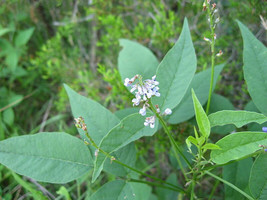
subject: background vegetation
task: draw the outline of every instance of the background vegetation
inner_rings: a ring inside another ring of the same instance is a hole
[[[198,72],[209,67],[209,47],[203,39],[209,29],[206,15],[202,10],[203,1],[195,0],[151,0],[147,1],[135,0],[116,1],[98,0],[59,0],[55,1],[49,0],[1,0],[0,6],[0,140],[18,135],[33,134],[38,132],[59,130],[77,135],[70,112],[67,95],[62,84],[66,83],[75,90],[82,94],[100,102],[114,112],[119,109],[130,107],[131,97],[122,83],[117,68],[117,58],[120,50],[119,39],[125,38],[137,41],[152,50],[160,61],[177,39],[181,30],[184,17],[188,18],[190,29],[198,60]],[[216,30],[217,38],[216,49],[221,50],[225,53],[215,62],[219,63],[227,62],[216,88],[216,93],[228,98],[236,109],[243,109],[250,99],[245,86],[242,71],[242,39],[235,19],[242,21],[262,43],[267,44],[266,31],[267,27],[266,16],[267,4],[265,0],[245,0],[241,2],[234,0],[216,0],[221,21]],[[115,179],[110,175],[104,175],[94,184],[90,184],[90,173],[79,180],[63,186],[37,183],[33,180],[15,175],[1,164],[0,169],[0,199],[31,199],[32,189],[41,191],[51,199],[83,199],[94,191],[107,180]],[[155,137],[148,139],[143,139],[138,142],[139,159],[145,163],[151,164],[150,173],[165,177],[169,174],[171,169],[164,161],[173,158],[168,156],[165,145],[166,137],[157,133]],[[184,123],[177,126],[171,126],[172,130],[177,132],[176,139],[184,138],[188,135],[187,130],[192,128],[190,124]],[[223,186],[219,186],[216,195],[222,198]],[[207,183],[207,191],[211,190],[209,185]],[[165,194],[161,191],[154,192]]]

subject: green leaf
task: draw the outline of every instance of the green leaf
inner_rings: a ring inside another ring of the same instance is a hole
[[[0,36],[1,36],[13,30],[8,28],[7,28],[4,28],[0,29]]]
[[[34,31],[34,28],[30,28],[22,31],[19,31],[19,32],[15,38],[15,46],[18,47],[25,45],[29,40],[32,35]]]
[[[70,194],[69,193],[67,189],[65,188],[67,187],[61,186],[60,188],[56,193],[65,197],[66,200],[71,200]]]
[[[256,113],[257,112],[243,111],[236,111],[228,110],[224,110],[214,113],[213,113],[208,116],[211,126],[211,127],[218,126],[222,126],[228,124],[233,124],[239,128],[249,123],[254,122],[261,124],[267,121],[267,117],[262,114]]]
[[[8,66],[11,71],[15,71],[16,68],[19,60],[19,53],[16,49],[12,47],[8,53],[6,57],[5,62]]]
[[[136,149],[134,144],[133,142],[120,149],[113,154],[112,155],[120,161],[129,166],[133,167],[135,166],[136,158]],[[105,161],[103,170],[109,173],[113,174],[117,176],[125,176],[130,172],[131,172],[128,168],[124,167],[121,165],[114,162],[106,162]]]
[[[231,102],[226,98],[220,95],[216,94],[212,94],[211,101],[212,102],[210,106],[210,110],[209,114],[214,113],[218,111],[225,110],[235,110],[235,109]],[[228,125],[213,127],[211,130],[212,133],[225,134],[233,132],[235,130],[235,126],[231,124],[232,125]]]
[[[92,159],[89,151],[85,144],[79,139],[65,133],[50,132],[46,132],[33,135],[28,135],[10,138],[0,142],[0,163],[4,165],[19,174],[30,177],[38,181],[53,183],[59,183],[61,184],[69,182],[78,178],[88,171],[92,169]]]
[[[135,42],[125,39],[120,39],[120,45],[123,47],[119,54],[118,61],[118,68],[123,82],[125,78],[131,78],[137,74],[141,74],[144,79],[149,79],[156,74],[156,70],[159,63],[158,63],[157,59],[149,49]]]
[[[131,142],[137,140],[142,137],[145,136],[151,136],[156,132],[158,124],[157,120],[155,126],[153,129],[149,127],[144,126],[145,117],[140,115],[141,114],[137,113],[128,116],[122,120],[119,124],[112,129],[110,131],[102,140],[100,143],[99,147],[106,152],[110,154],[116,151],[125,146]],[[94,166],[93,181],[92,179],[93,183],[99,175],[103,168],[103,165],[107,157],[103,154],[99,154],[96,158],[95,161]]]
[[[191,136],[190,136],[185,140],[187,140],[192,143],[196,146],[198,146],[198,142],[197,139]]]
[[[158,197],[158,199],[163,200],[173,200],[178,199],[179,192],[178,194],[178,192],[167,189],[162,188],[158,187],[155,187],[157,188],[155,189]],[[171,173],[168,177],[166,181],[167,182],[178,186],[179,184],[177,180],[177,175],[175,173]]]
[[[249,131],[261,131],[262,129],[262,127],[267,127],[267,122],[266,122],[262,124],[255,123],[251,123],[247,125]],[[260,112],[257,108],[253,102],[254,101],[249,101],[245,107],[244,109],[248,111],[259,112]]]
[[[10,126],[12,126],[14,122],[14,112],[12,108],[7,108],[9,109],[4,110],[3,115],[3,121]]]
[[[267,56],[267,49],[249,30],[245,25],[238,21],[238,24],[242,34],[244,46],[243,53],[243,60],[244,64],[243,69],[244,73],[244,77],[247,84],[249,93],[254,103],[257,107],[263,114],[267,115],[267,106],[266,102],[267,96],[267,83],[266,79],[267,69],[267,64],[266,60]]]
[[[95,101],[80,95],[74,91],[68,86],[65,83],[64,86],[67,92],[70,102],[71,108],[73,115],[74,118],[81,117],[83,117],[85,122],[86,123],[88,132],[96,144],[99,145],[100,142],[103,137],[116,125],[121,121],[113,114],[111,112]],[[85,135],[83,130],[79,129],[78,130],[83,140],[88,138]]]
[[[217,145],[212,143],[208,143],[206,144],[201,148],[209,150],[218,149],[222,149]]]
[[[195,114],[198,126],[199,129],[202,135],[206,138],[208,138],[210,134],[210,123],[206,114],[197,98],[193,89],[192,90],[192,95],[194,106]]]
[[[151,193],[151,188],[148,186],[143,184],[137,183],[126,182],[122,180],[116,180],[107,183],[97,190],[88,200],[126,200],[124,199],[131,200],[148,200]]]
[[[165,56],[160,64],[159,64],[156,75],[157,75],[157,81],[159,81],[159,85],[160,91],[161,96],[153,99],[154,103],[159,105],[161,110],[165,110],[167,108],[173,109],[180,103],[186,92],[188,88],[190,83],[192,80],[196,69],[196,65],[197,65],[195,52],[191,38],[189,29],[187,19],[185,18],[182,32],[178,40],[172,48],[168,52]]]
[[[230,165],[223,166],[223,179],[233,184],[239,188],[240,189],[244,191],[248,186],[249,179],[250,173],[251,168],[253,163],[252,158],[248,158],[234,163],[228,164]],[[225,188],[225,200],[231,200],[235,199],[242,200],[246,198],[241,194],[235,190],[225,184],[224,186]]]
[[[223,164],[228,162],[232,160],[236,160],[249,155],[260,149],[259,145],[266,144],[267,142],[267,133],[261,132],[237,132],[239,133],[234,133],[226,136],[217,142],[216,144],[221,147],[221,150],[212,150],[211,155],[211,160],[217,164]]]
[[[208,68],[207,70],[200,72],[196,74],[195,75],[186,92],[182,100],[172,111],[172,113],[168,119],[168,123],[175,124],[183,122],[193,117],[195,113],[194,112],[193,102],[192,100],[191,93],[191,89],[193,88],[202,106],[203,105],[204,105],[208,99],[210,79],[211,73],[211,68]],[[224,66],[224,64],[220,64],[222,65],[215,66],[214,81],[215,79],[213,87],[214,88],[216,84],[216,80],[217,80],[220,73]]]
[[[12,173],[12,174],[15,180],[24,188],[31,193],[32,197],[35,199],[44,200],[48,200],[48,198],[42,194],[42,192],[36,190],[28,183],[19,176],[13,172]]]
[[[128,116],[129,115],[136,113],[139,113],[140,108],[136,107],[131,107],[133,108],[128,108],[116,111],[114,114],[120,119],[122,119]]]
[[[267,187],[267,154],[265,153],[262,154],[258,156],[258,157],[255,161],[252,167],[250,176],[249,185],[251,193],[254,197],[258,199],[258,198],[263,199],[264,196],[267,197],[267,191],[266,193]],[[265,143],[261,143],[263,144],[267,144],[266,141]]]

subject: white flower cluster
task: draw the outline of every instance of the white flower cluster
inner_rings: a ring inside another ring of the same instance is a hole
[[[132,79],[126,78],[123,84],[127,87],[131,86],[131,92],[135,92],[135,98],[131,101],[133,102],[133,106],[137,106],[141,103],[139,102],[144,102],[144,103],[143,107],[139,110],[139,114],[140,114],[145,117],[146,113],[146,109],[150,106],[148,102],[149,99],[153,96],[159,97],[160,95],[159,90],[159,86],[158,88],[159,83],[156,79],[156,75],[151,78],[153,79],[148,79],[144,81],[142,81],[142,77],[139,75],[135,75]],[[146,117],[144,124],[146,126],[151,126],[149,127],[154,129],[156,116]],[[169,115],[173,112],[168,108],[164,111],[163,115]],[[157,113],[160,113],[160,109],[156,104],[156,109]],[[135,84],[133,84],[137,78],[138,79],[140,80]]]

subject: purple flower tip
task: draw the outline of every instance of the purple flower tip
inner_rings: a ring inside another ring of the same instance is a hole
[[[267,127],[262,127],[262,131],[265,132],[267,132]]]
[[[265,152],[267,152],[267,149],[264,149]]]

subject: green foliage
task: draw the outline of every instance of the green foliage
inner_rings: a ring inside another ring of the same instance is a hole
[[[156,73],[157,77],[157,80],[161,83],[160,87],[161,91],[161,95],[154,103],[158,104],[161,109],[164,110],[167,108],[173,109],[179,104],[185,94],[188,87],[194,75],[196,68],[196,58],[194,48],[192,43],[188,25],[187,19],[185,18],[182,32],[179,39],[173,47],[169,51],[165,56],[159,65]]]
[[[210,123],[208,118],[205,112],[196,96],[194,91],[192,88],[192,95],[194,106],[195,114],[198,126],[201,133],[205,138],[209,138],[210,132]]]
[[[248,156],[261,149],[259,145],[265,144],[267,141],[267,133],[259,132],[237,132],[239,133],[234,133],[226,136],[217,142],[216,144],[221,147],[221,150],[212,150],[211,155],[211,160],[217,164],[224,164],[232,160],[235,160],[240,159],[246,156]]]
[[[267,74],[267,65],[266,61],[267,53],[267,48],[259,41],[255,37],[240,21],[238,24],[242,34],[244,46],[243,54],[244,68],[243,66],[244,72],[244,77],[248,86],[248,90],[253,101],[256,106],[263,114],[267,115],[267,106],[266,102],[267,96],[267,86],[265,74]]]
[[[267,190],[267,174],[262,172],[266,171],[267,167],[266,162],[267,164],[267,156],[266,154],[262,154],[261,156],[260,154],[253,164],[251,171],[249,183],[249,187],[252,194],[255,198],[263,200],[264,199],[267,197],[266,194],[267,194],[266,190]]]
[[[82,141],[65,133],[59,133],[53,132],[47,133],[45,132],[34,135],[28,136],[13,137],[0,142],[0,162],[17,173],[31,177],[38,181],[54,183],[65,183],[78,178],[92,168],[92,160],[88,149]]]
[[[193,117],[194,115],[193,101],[192,99],[191,92],[192,88],[193,88],[200,101],[201,105],[205,104],[208,98],[209,85],[211,69],[210,68],[195,74],[193,79],[188,88],[182,100],[179,104],[179,105],[174,108],[173,111],[172,115],[168,118],[168,122],[172,124],[175,124],[180,123],[189,119]],[[215,67],[215,73],[214,80],[216,80],[217,80],[218,77],[220,73],[224,66],[225,65],[220,65]],[[216,82],[216,81],[215,81],[214,85],[215,87]]]
[[[239,128],[249,123],[255,122],[261,124],[267,121],[267,117],[265,115],[254,112],[244,111],[236,111],[228,110],[225,110],[217,112],[211,114],[208,116],[211,126],[212,127],[217,126],[221,126],[229,124],[233,124],[237,127]]]

